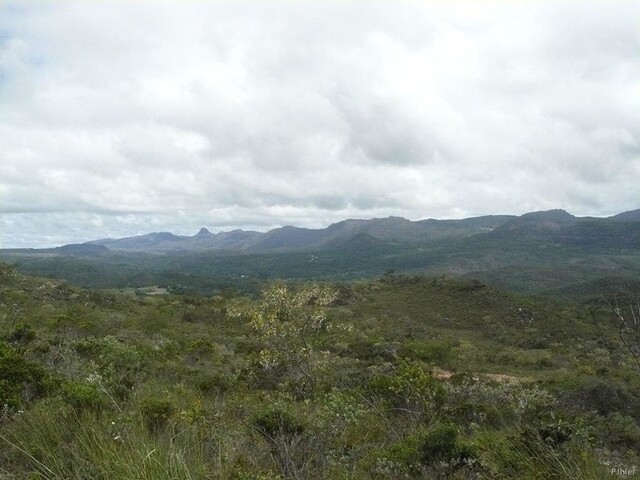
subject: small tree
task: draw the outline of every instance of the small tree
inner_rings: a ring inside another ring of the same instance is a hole
[[[261,302],[248,311],[250,325],[258,335],[263,347],[259,353],[259,362],[265,371],[282,368],[294,376],[303,376],[312,392],[315,385],[315,379],[311,362],[313,351],[311,338],[326,327],[327,321],[326,308],[336,300],[337,293],[333,288],[317,285],[306,286],[293,290],[283,283],[276,283],[264,291]]]
[[[626,309],[622,309],[614,302],[612,305],[612,314],[618,328],[618,336],[626,349],[631,355],[635,362],[637,368],[640,370],[640,304],[632,304]]]

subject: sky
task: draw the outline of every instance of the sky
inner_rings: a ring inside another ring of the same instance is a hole
[[[563,208],[576,215],[606,216],[640,207],[640,1],[423,1],[419,2],[309,1],[212,2],[90,1],[33,2],[0,0],[0,248],[48,246],[161,231],[194,235],[202,225],[215,232],[240,228],[264,231],[285,224],[319,229],[342,219],[399,216],[411,219],[465,217]]]

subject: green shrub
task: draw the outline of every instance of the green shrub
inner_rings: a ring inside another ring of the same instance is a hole
[[[157,433],[166,427],[169,421],[176,412],[176,408],[172,402],[166,399],[152,398],[145,398],[140,405],[140,412],[146,427],[152,433]]]
[[[138,372],[142,370],[144,364],[149,361],[151,351],[144,355],[143,350],[135,345],[129,345],[112,336],[107,336],[100,338],[90,337],[74,342],[74,348],[80,356],[92,361],[97,367],[96,373],[113,396],[120,400],[127,399],[136,383]]]
[[[62,388],[62,395],[65,402],[77,409],[86,410],[100,411],[108,406],[108,400],[96,385],[74,381],[69,381],[64,384]]]
[[[7,341],[14,344],[26,344],[32,341],[36,338],[36,334],[32,327],[29,325],[21,323],[15,326],[11,333],[6,336]]]
[[[563,397],[566,403],[572,407],[585,411],[594,411],[601,415],[605,416],[616,412],[631,416],[637,419],[640,418],[640,398],[637,393],[631,390],[628,385],[614,378],[590,377],[581,378],[578,384],[563,392]]]
[[[6,405],[10,408],[17,408],[28,402],[44,395],[50,388],[49,378],[45,370],[40,366],[25,359],[23,355],[14,348],[0,341],[0,406]]]
[[[265,409],[253,416],[252,424],[261,435],[268,439],[274,439],[278,437],[291,437],[302,434],[304,430],[304,425],[292,414],[287,410],[281,407],[276,406]]]
[[[597,430],[601,442],[610,447],[640,451],[640,427],[634,418],[617,413],[614,413],[601,420],[600,426]]]
[[[348,345],[349,352],[356,358],[364,360],[376,360],[393,361],[397,359],[397,355],[398,345],[386,342],[378,342],[368,339],[360,339]]]
[[[573,427],[565,422],[559,421],[557,422],[547,423],[537,428],[537,433],[547,445],[556,448],[561,446],[570,440],[574,432]],[[530,430],[526,430],[525,432],[530,432]]]
[[[318,448],[311,448],[308,436],[302,436],[306,429],[304,424],[284,406],[278,405],[273,405],[257,413],[253,416],[251,424],[262,436],[269,446],[271,456],[285,478],[301,478],[302,473],[309,464],[310,460],[314,455],[313,449],[317,455]]]
[[[226,377],[219,374],[204,374],[196,378],[195,385],[199,391],[205,394],[218,394],[226,392],[229,388],[231,381]]]
[[[392,477],[406,478],[410,476],[416,478],[450,478],[457,472],[463,470],[472,471],[479,470],[479,465],[476,461],[476,454],[471,444],[459,438],[458,428],[450,423],[440,423],[426,431],[418,432],[392,445],[384,451],[376,455],[376,463],[373,470],[387,478]]]
[[[426,433],[421,440],[420,451],[422,461],[429,465],[434,465],[443,462],[452,466],[461,466],[465,462],[474,458],[474,454],[470,446],[460,441],[458,437],[458,430],[456,426],[450,423],[444,423],[436,426]]]
[[[413,342],[408,342],[401,345],[398,351],[399,357],[415,358],[427,362],[431,362],[440,365],[446,364],[453,358],[453,350],[457,343],[450,341],[431,340],[433,341]]]

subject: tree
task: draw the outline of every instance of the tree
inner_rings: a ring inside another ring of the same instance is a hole
[[[640,371],[640,304],[631,304],[625,309],[620,308],[615,301],[612,305],[612,314],[618,329],[618,336],[626,349],[631,355],[634,360],[637,367]]]
[[[337,299],[337,291],[330,287],[315,284],[292,289],[283,283],[276,283],[264,291],[260,303],[248,311],[249,321],[252,328],[258,335],[262,345],[258,358],[259,363],[266,372],[280,368],[294,378],[304,377],[306,387],[312,392],[315,387],[315,378],[312,366],[313,345],[311,339],[327,326],[326,308]]]

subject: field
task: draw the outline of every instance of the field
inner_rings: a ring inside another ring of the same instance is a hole
[[[26,277],[5,264],[0,271],[0,402],[3,406],[0,427],[0,470],[5,478],[107,479],[218,478],[374,478],[577,478],[592,479],[615,478],[637,466],[640,443],[640,368],[628,347],[636,348],[632,331],[620,329],[620,319],[605,300],[578,303],[505,292],[473,280],[387,274],[374,279],[339,283],[267,282],[253,295],[228,289],[209,296],[164,293],[160,289],[87,290],[49,279]],[[626,319],[629,305],[618,305]]]

